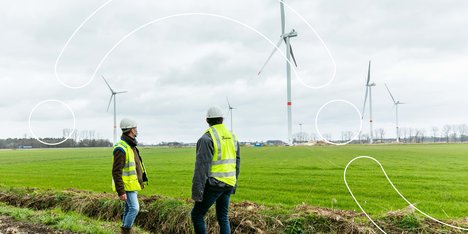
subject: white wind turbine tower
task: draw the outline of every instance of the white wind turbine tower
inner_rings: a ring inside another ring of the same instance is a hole
[[[389,93],[396,108],[396,142],[398,143],[400,142],[399,127],[399,117],[398,106],[401,104],[405,104],[405,103],[398,101],[395,100],[392,94],[387,85],[387,84],[384,85],[386,86],[388,93]]]
[[[237,109],[233,107],[230,104],[228,97],[226,97],[229,109],[228,116],[230,113],[231,128],[231,132],[233,132],[233,109]]]
[[[107,81],[104,77],[103,75],[102,77],[103,79],[107,85],[111,92],[111,95],[110,100],[108,105],[107,110],[108,111],[112,101],[113,98],[114,102],[114,118],[113,135],[113,142],[115,145],[117,137],[117,132],[116,110],[116,95],[118,94],[125,93],[128,91],[123,91],[117,92],[113,90]]]
[[[369,99],[369,103],[370,121],[370,144],[373,144],[373,128],[372,109],[372,87],[377,85],[374,83],[370,83],[370,77],[371,61],[369,61],[368,72],[368,74],[366,84],[366,90],[365,97],[364,101],[362,114],[362,118],[364,118],[364,114],[366,106],[367,100],[368,99]]]
[[[286,45],[286,56],[287,60],[286,63],[287,85],[287,106],[288,128],[288,143],[291,144],[292,142],[292,112],[291,89],[291,69],[290,58],[292,58],[297,68],[297,65],[292,48],[290,41],[290,38],[297,36],[297,32],[293,29],[288,33],[285,33],[285,16],[284,5],[283,0],[281,0],[280,4],[281,20],[281,28],[282,32],[281,37],[270,55],[258,73],[259,76],[263,70],[276,51],[276,48],[279,48],[284,41]]]

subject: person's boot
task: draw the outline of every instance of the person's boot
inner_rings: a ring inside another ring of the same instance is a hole
[[[121,234],[131,234],[132,232],[131,228],[127,228],[121,227]]]

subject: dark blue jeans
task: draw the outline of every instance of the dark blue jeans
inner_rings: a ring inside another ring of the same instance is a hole
[[[195,202],[194,207],[191,212],[191,216],[195,231],[196,234],[206,234],[206,227],[204,217],[208,211],[211,206],[216,202],[216,215],[218,223],[220,227],[220,234],[231,234],[229,219],[228,218],[228,213],[230,198],[233,188],[231,187],[223,188],[212,186],[207,183],[204,190],[203,198],[202,202]]]

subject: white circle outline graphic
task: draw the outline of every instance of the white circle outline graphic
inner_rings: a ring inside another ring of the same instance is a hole
[[[348,144],[354,140],[358,137],[362,130],[363,124],[362,114],[361,113],[357,106],[350,102],[346,100],[339,99],[335,99],[328,102],[322,105],[319,109],[316,115],[315,120],[315,128],[319,137],[327,143],[330,144],[335,145],[339,145],[339,146]],[[323,137],[318,127],[318,118],[320,114],[323,109],[324,108],[330,104],[336,102],[340,102],[345,103],[351,106],[355,109],[359,116],[360,120],[360,124],[359,131],[355,134],[353,136],[349,141],[342,143],[335,143],[328,140]]]
[[[28,121],[29,128],[30,132],[34,138],[38,141],[43,144],[52,146],[61,144],[68,140],[72,135],[76,129],[76,121],[75,114],[71,107],[67,104],[64,102],[60,100],[51,99],[49,100],[45,100],[40,102],[33,107],[30,113]],[[65,106],[69,110],[72,115],[73,119],[73,129],[65,139],[59,142],[55,143],[51,143],[45,142],[39,139],[32,129],[31,124],[31,119],[34,112],[39,106],[49,102],[53,102],[61,104]]]

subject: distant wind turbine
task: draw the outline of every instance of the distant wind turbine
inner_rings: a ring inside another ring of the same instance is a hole
[[[117,92],[113,90],[107,81],[104,77],[103,75],[102,77],[103,79],[107,85],[111,92],[111,95],[110,100],[108,105],[107,110],[108,111],[112,101],[113,98],[114,102],[114,118],[113,135],[113,142],[114,144],[118,141],[116,141],[117,137],[117,132],[116,127],[117,129],[116,112],[116,95],[118,94],[125,93],[128,91],[123,91]]]
[[[396,140],[398,144],[400,142],[399,127],[399,117],[398,106],[401,104],[405,104],[405,103],[398,101],[396,101],[386,83],[385,85],[387,90],[396,108]]]
[[[233,132],[233,109],[237,109],[233,107],[230,104],[228,97],[226,97],[226,98],[228,105],[229,109],[228,116],[230,113],[231,128],[231,132]]]
[[[373,128],[372,109],[372,87],[376,86],[376,84],[374,83],[370,83],[370,77],[371,61],[369,61],[368,70],[368,74],[366,84],[366,91],[364,101],[362,114],[362,118],[364,118],[364,114],[366,106],[367,100],[368,99],[369,99],[369,103],[370,121],[370,144],[373,144]]]
[[[259,71],[257,76],[259,76],[272,57],[275,53],[277,49],[284,41],[286,45],[286,56],[287,60],[286,63],[287,69],[286,67],[287,79],[287,106],[288,128],[288,143],[292,145],[292,112],[291,89],[291,65],[290,63],[292,58],[296,67],[297,67],[296,59],[295,59],[292,47],[290,42],[290,38],[297,36],[297,32],[293,29],[290,33],[285,33],[285,16],[284,5],[283,0],[280,1],[281,23],[281,27],[282,33],[278,42],[270,55]]]

